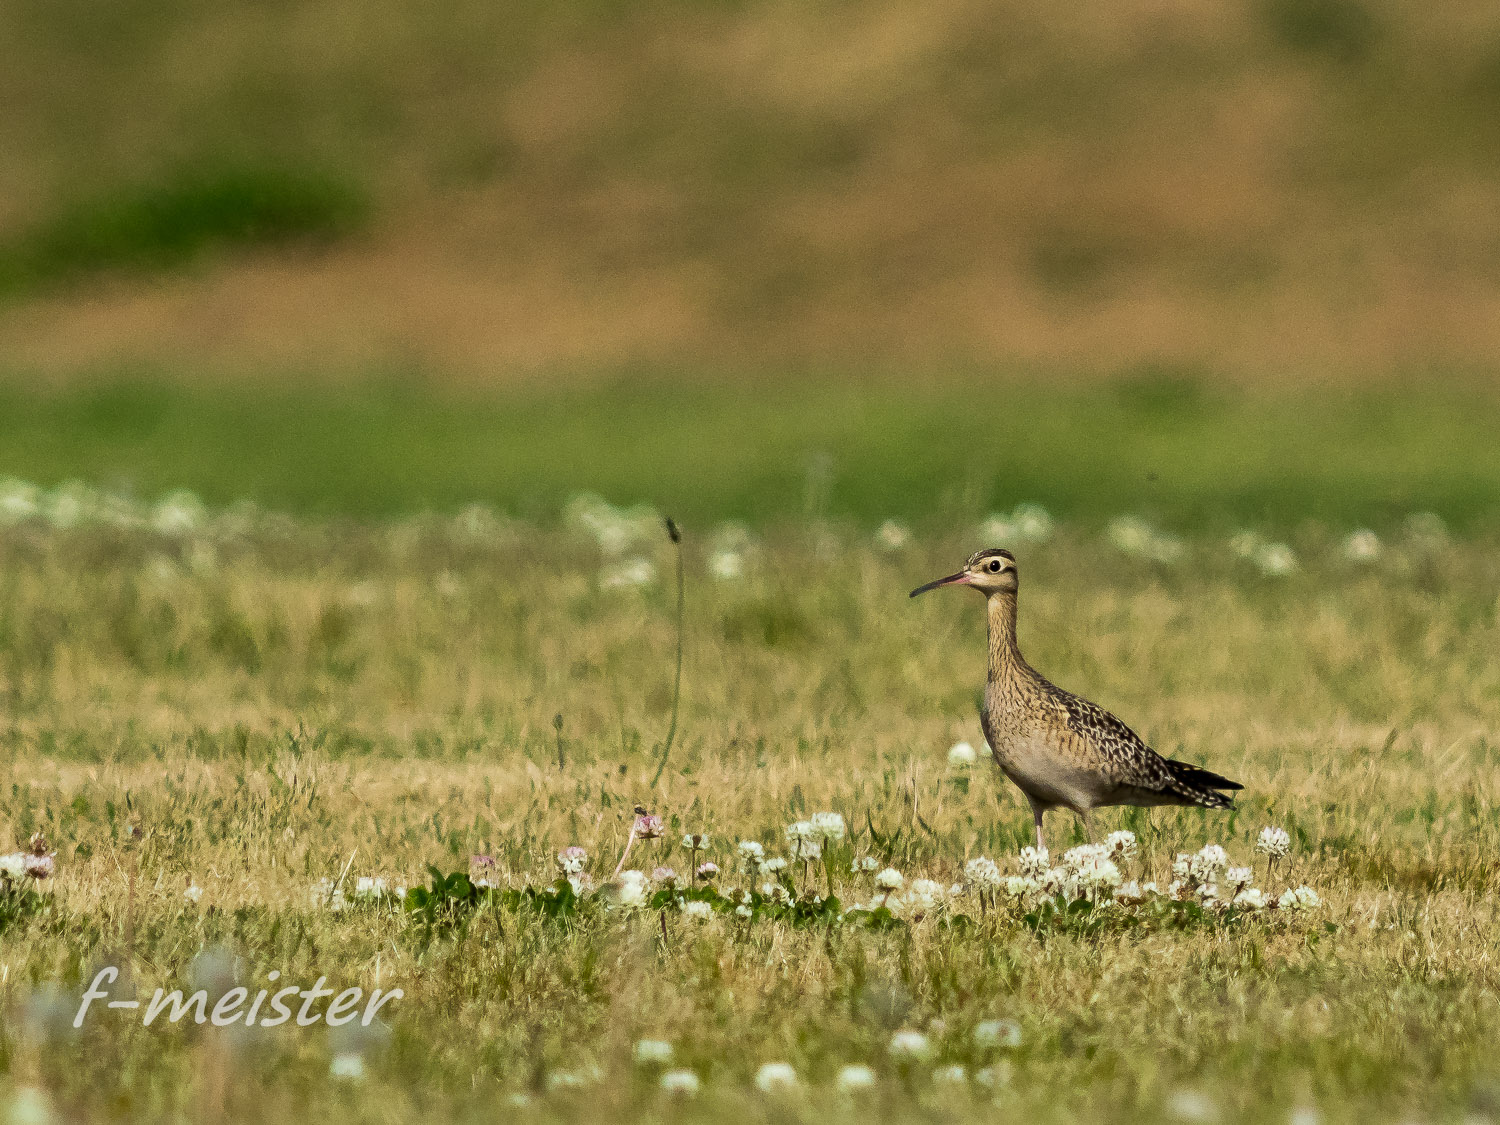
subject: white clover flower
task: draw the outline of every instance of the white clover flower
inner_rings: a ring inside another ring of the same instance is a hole
[[[1135,905],[1144,901],[1146,896],[1140,884],[1136,881],[1129,881],[1117,887],[1113,896],[1116,902],[1126,905]]]
[[[1017,538],[1016,530],[1014,525],[1008,516],[998,513],[992,513],[977,526],[976,533],[979,541],[992,543],[1007,542]]]
[[[203,889],[194,882],[189,884],[185,889],[183,893],[186,900],[196,906],[201,900],[203,895]]]
[[[977,755],[973,746],[968,741],[960,741],[952,746],[948,752],[947,759],[950,767],[959,768],[965,768],[974,764],[977,760]]]
[[[1250,867],[1230,867],[1224,875],[1224,881],[1232,890],[1237,891],[1249,886],[1252,882],[1254,877],[1253,872]]]
[[[335,1055],[331,1061],[329,1072],[331,1077],[345,1080],[358,1081],[362,1080],[366,1073],[363,1058],[358,1052],[345,1052]]]
[[[791,901],[790,893],[783,884],[776,882],[768,882],[759,887],[762,897],[778,905],[785,905]]]
[[[1107,537],[1116,548],[1126,554],[1142,556],[1147,553],[1153,534],[1151,527],[1145,521],[1133,516],[1120,516],[1112,520],[1106,530]]]
[[[1021,1027],[1015,1021],[1007,1019],[993,1019],[982,1021],[974,1027],[973,1039],[976,1046],[985,1049],[1005,1048],[1012,1049],[1019,1047],[1022,1041]]]
[[[623,871],[613,883],[615,904],[624,909],[638,908],[645,905],[649,894],[649,880],[643,872],[634,869]]]
[[[966,1085],[968,1081],[967,1069],[962,1064],[951,1064],[935,1069],[932,1073],[932,1079],[934,1083],[948,1085]]]
[[[678,881],[678,876],[674,869],[668,866],[659,866],[653,869],[650,877],[652,882],[668,888],[675,887]]]
[[[574,845],[562,849],[555,859],[560,872],[566,876],[578,875],[583,871],[588,859],[587,851],[581,847]]]
[[[43,510],[44,517],[49,524],[58,530],[66,530],[78,526],[87,515],[88,507],[85,501],[87,493],[82,490],[72,491],[66,485],[46,498]]]
[[[1298,562],[1295,554],[1287,544],[1279,543],[1267,543],[1257,551],[1254,557],[1255,564],[1262,574],[1273,577],[1284,576],[1298,570]]]
[[[674,1052],[671,1042],[652,1039],[641,1039],[633,1047],[633,1058],[636,1065],[655,1066],[665,1066],[672,1061]]]
[[[1128,857],[1134,855],[1137,849],[1137,839],[1134,833],[1127,830],[1120,830],[1111,833],[1107,836],[1104,845],[1110,855],[1114,857]]]
[[[701,850],[707,846],[708,842],[708,838],[705,834],[697,833],[684,834],[682,841],[682,846],[690,850]]]
[[[1181,879],[1176,879],[1171,882],[1168,888],[1167,894],[1169,898],[1175,901],[1180,901],[1184,899],[1188,890],[1188,883]]]
[[[977,527],[977,538],[983,542],[997,544],[1018,540],[1030,542],[1042,542],[1051,536],[1054,526],[1053,519],[1044,507],[1034,504],[1023,503],[1017,505],[1010,514],[992,513]]]
[[[1094,856],[1085,861],[1076,871],[1075,878],[1081,886],[1092,889],[1103,889],[1112,888],[1119,885],[1122,877],[1117,865],[1111,859]]]
[[[822,850],[822,836],[810,820],[802,820],[787,826],[785,834],[789,852],[793,858],[808,861],[821,858]]]
[[[1190,853],[1178,853],[1173,861],[1171,871],[1174,879],[1183,880],[1190,879],[1193,857]]]
[[[549,1074],[547,1080],[547,1088],[552,1091],[564,1089],[575,1089],[596,1083],[601,1079],[602,1074],[597,1065],[590,1065],[571,1071],[555,1071]]]
[[[888,893],[900,890],[904,884],[904,878],[898,870],[889,867],[880,871],[875,877],[875,886],[879,889]]]
[[[904,906],[915,915],[919,916],[931,912],[941,905],[946,896],[944,887],[934,880],[923,878],[913,879],[904,895]]]
[[[493,509],[483,503],[473,503],[461,510],[453,519],[453,528],[461,535],[471,541],[477,543],[492,541],[499,537],[504,528],[503,520]]]
[[[1213,883],[1202,883],[1196,889],[1195,894],[1206,908],[1217,905],[1219,900],[1219,887]]]
[[[851,864],[851,874],[871,873],[879,869],[879,862],[874,856],[862,856],[853,860]]]
[[[1009,1060],[1001,1061],[976,1071],[974,1077],[976,1083],[991,1089],[1006,1085],[1010,1082],[1012,1069]]]
[[[743,554],[738,551],[723,549],[711,552],[708,561],[708,568],[711,575],[718,581],[734,581],[743,577],[745,566]]]
[[[1277,901],[1278,908],[1285,909],[1310,911],[1320,906],[1322,901],[1315,891],[1310,887],[1304,885],[1294,889],[1290,889],[1284,892]]]
[[[190,534],[200,528],[206,519],[206,510],[201,500],[190,491],[178,490],[167,495],[160,500],[151,513],[151,524],[158,533],[167,536],[178,536]]]
[[[1449,538],[1448,528],[1442,518],[1434,512],[1418,512],[1411,515],[1403,522],[1403,530],[1408,539],[1417,547],[1427,550],[1437,550],[1446,545]]]
[[[965,882],[971,887],[981,890],[997,887],[1001,881],[1001,875],[998,866],[991,860],[985,857],[977,857],[968,861],[964,866]]]
[[[1063,854],[1061,865],[1070,871],[1078,872],[1102,859],[1108,858],[1109,852],[1105,846],[1100,844],[1083,844],[1070,849]]]
[[[690,1097],[696,1096],[700,1089],[700,1081],[698,1076],[693,1070],[682,1068],[666,1070],[660,1077],[659,1084],[662,1091],[669,1096]]]
[[[703,901],[686,901],[680,909],[683,916],[692,920],[701,922],[711,920],[713,912],[711,904]]]
[[[910,540],[910,532],[905,526],[893,520],[887,520],[881,525],[876,534],[876,542],[879,547],[888,552],[896,552],[907,546]]]
[[[1382,552],[1382,544],[1375,532],[1365,527],[1352,532],[1343,542],[1342,553],[1347,561],[1359,563],[1371,562],[1378,559]]]
[[[626,560],[605,569],[600,575],[600,586],[605,589],[615,589],[639,587],[651,584],[656,581],[656,569],[653,563],[646,559],[637,557]]]
[[[761,865],[761,872],[768,874],[778,874],[786,870],[787,866],[787,861],[784,857],[774,856],[765,860]]]
[[[1123,553],[1161,563],[1171,563],[1179,560],[1185,550],[1181,540],[1170,534],[1159,532],[1143,519],[1135,516],[1121,516],[1111,521],[1106,530],[1106,534],[1112,544]]]
[[[357,879],[352,897],[358,900],[369,900],[378,899],[385,895],[388,889],[388,884],[386,879],[379,877],[362,876]]]
[[[1226,871],[1228,864],[1228,855],[1219,844],[1208,844],[1192,857],[1190,867],[1191,878],[1200,883],[1214,882]]]
[[[858,1064],[850,1064],[841,1068],[835,1079],[835,1087],[840,1091],[846,1093],[868,1089],[874,1087],[876,1083],[876,1075],[870,1067]]]
[[[569,874],[567,880],[575,896],[581,896],[593,889],[593,883],[591,878],[587,873]],[[404,897],[404,889],[399,893]]]
[[[754,1085],[763,1093],[774,1094],[791,1092],[797,1089],[799,1083],[795,1069],[787,1062],[769,1062],[762,1065],[757,1072]]]
[[[1053,867],[1044,871],[1038,880],[1040,887],[1050,897],[1062,896],[1069,899],[1075,898],[1076,882],[1071,871],[1063,867]]]
[[[1015,537],[1024,541],[1035,542],[1043,542],[1052,535],[1054,527],[1053,519],[1046,509],[1037,504],[1023,503],[1017,505],[1010,516]]]
[[[1233,906],[1252,911],[1258,911],[1267,907],[1266,895],[1259,888],[1249,887],[1239,891],[1230,902]]]
[[[735,912],[736,916],[742,919],[748,920],[753,917],[753,909],[748,905],[742,904],[736,907]]]
[[[1050,867],[1050,857],[1046,848],[1022,847],[1019,856],[1018,868],[1021,874],[1034,879],[1040,878]]]
[[[1255,847],[1257,851],[1267,855],[1273,859],[1284,858],[1290,851],[1290,839],[1288,833],[1282,828],[1269,826],[1262,829],[1257,839]]]
[[[1218,1117],[1218,1109],[1214,1102],[1206,1095],[1198,1091],[1183,1089],[1173,1094],[1168,1106],[1170,1113],[1179,1119],[1190,1122],[1210,1122]]]
[[[35,485],[12,478],[0,479],[0,523],[8,526],[18,524],[36,516],[39,512],[41,491]]]
[[[145,513],[130,500],[118,495],[108,494],[99,497],[95,516],[102,524],[122,529],[135,529],[145,525]],[[200,547],[206,548],[211,552],[205,543],[195,544],[194,553]]]
[[[1149,881],[1141,885],[1142,894],[1148,896],[1154,896],[1162,894],[1157,882]]]
[[[899,1062],[924,1062],[932,1057],[933,1048],[928,1036],[923,1032],[909,1029],[896,1032],[891,1038],[888,1049],[892,1058]]]
[[[847,831],[845,821],[842,815],[837,812],[829,811],[815,812],[810,818],[809,822],[817,836],[825,843],[836,842],[843,839]]]
[[[1247,561],[1252,560],[1264,544],[1263,538],[1256,532],[1252,530],[1240,530],[1231,537],[1229,544],[1231,552],[1238,557]]]
[[[753,874],[760,869],[765,857],[763,845],[756,841],[750,840],[741,840],[737,848],[737,853],[742,865]]]
[[[718,865],[711,861],[706,861],[698,865],[695,874],[696,878],[702,881],[710,881],[717,877],[720,873]]]
[[[925,909],[931,909],[941,904],[947,898],[947,887],[935,880],[918,877],[909,883],[906,893],[910,904]]]
[[[1040,889],[1040,885],[1036,879],[1028,876],[1008,876],[1004,882],[1004,887],[1007,894],[1018,899],[1024,898],[1035,893]]]

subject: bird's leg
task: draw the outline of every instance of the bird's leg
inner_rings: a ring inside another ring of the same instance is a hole
[[[1046,852],[1043,830],[1043,821],[1044,807],[1032,800],[1031,805],[1033,814],[1036,837],[1036,846],[1039,851]]]
[[[1090,811],[1086,810],[1081,810],[1079,814],[1084,830],[1086,839],[1086,843],[1092,844],[1094,840],[1094,833],[1092,827]]]

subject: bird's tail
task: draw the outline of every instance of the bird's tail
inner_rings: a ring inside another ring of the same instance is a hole
[[[1193,803],[1209,808],[1229,809],[1234,807],[1233,799],[1218,790],[1241,790],[1243,786],[1220,775],[1192,764],[1169,759],[1166,763],[1177,785],[1179,793]]]

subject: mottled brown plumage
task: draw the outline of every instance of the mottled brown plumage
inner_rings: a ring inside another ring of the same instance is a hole
[[[1187,763],[1162,758],[1116,717],[1094,704],[1052,684],[1025,661],[1016,640],[1018,575],[1014,557],[1005,550],[984,550],[972,556],[962,571],[914,590],[911,596],[942,585],[969,585],[986,595],[989,639],[989,672],[981,720],[997,766],[1024,792],[1032,808],[1039,847],[1044,847],[1041,818],[1048,809],[1065,806],[1079,815],[1089,829],[1089,812],[1096,807],[1114,805],[1193,805],[1209,808],[1232,808],[1232,800],[1219,790],[1238,790],[1242,786],[1215,773]]]

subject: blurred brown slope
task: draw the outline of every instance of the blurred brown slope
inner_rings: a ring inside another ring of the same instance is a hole
[[[26,289],[0,304],[0,367],[62,374],[124,362],[220,373],[299,365],[331,371],[413,365],[481,378],[658,362],[709,364],[1023,362],[1097,369],[1164,360],[1256,377],[1321,370],[1359,375],[1437,365],[1500,368],[1500,8],[1477,0],[1418,6],[1371,0],[1085,0],[1066,6],[943,0],[872,3],[540,3],[246,0],[209,6],[184,0],[11,0],[0,11],[0,241],[21,239],[77,202],[151,184],[172,169],[225,161],[335,173],[370,194],[370,217],[358,231],[313,246],[302,240],[209,250],[169,269],[107,265]]]

